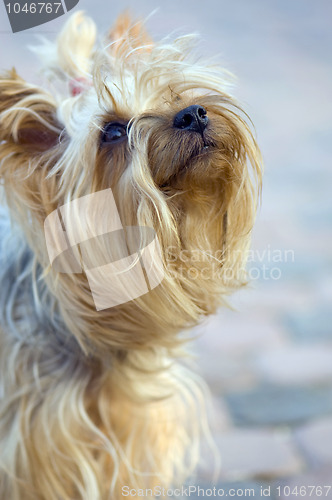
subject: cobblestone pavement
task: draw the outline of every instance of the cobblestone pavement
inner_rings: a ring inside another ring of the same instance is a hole
[[[200,32],[203,36],[201,55],[220,53],[220,60],[239,77],[236,94],[253,119],[264,157],[266,170],[262,204],[254,235],[250,288],[236,294],[232,300],[235,310],[223,310],[198,328],[204,334],[195,342],[194,350],[199,353],[198,364],[212,391],[216,414],[213,430],[222,460],[220,478],[213,484],[209,471],[210,465],[207,457],[196,483],[207,488],[214,484],[225,490],[253,488],[256,497],[278,499],[295,498],[297,492],[303,498],[319,498],[320,490],[299,490],[301,486],[332,486],[332,234],[331,158],[332,106],[332,4],[331,0],[280,0],[273,2],[262,0],[208,0],[204,2],[185,0],[142,0],[117,2],[105,0],[81,0],[80,6],[97,19],[104,30],[119,11],[128,6],[133,12],[146,16],[158,6],[159,10],[147,23],[157,37],[175,30]],[[4,33],[8,28],[2,10],[0,41],[7,51],[0,53],[0,67],[16,65],[26,77],[34,73],[33,55],[29,60],[23,47],[34,42],[31,32],[13,35]],[[57,31],[62,23],[61,19],[43,27],[41,31]],[[332,492],[324,489],[322,497],[331,498]],[[190,498],[202,498],[194,493]]]

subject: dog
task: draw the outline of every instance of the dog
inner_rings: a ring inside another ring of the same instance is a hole
[[[105,38],[99,42],[94,22],[80,11],[71,16],[54,44],[45,40],[35,50],[43,64],[45,85],[29,84],[12,69],[0,77],[0,176],[4,199],[1,215],[0,318],[1,409],[0,414],[0,497],[5,500],[95,500],[133,498],[139,488],[153,496],[154,487],[178,484],[192,474],[200,455],[200,436],[205,433],[204,385],[186,360],[184,347],[190,335],[190,329],[227,302],[230,293],[246,284],[245,262],[261,188],[262,168],[261,156],[247,116],[228,92],[228,74],[216,65],[196,57],[197,36],[191,35],[154,42],[141,22],[133,22],[128,14],[121,15]]]

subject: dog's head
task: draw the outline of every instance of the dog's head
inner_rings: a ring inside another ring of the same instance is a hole
[[[132,24],[126,15],[120,18],[101,48],[96,43],[96,31],[93,22],[79,13],[70,19],[55,44],[46,44],[36,50],[45,61],[51,85],[48,91],[25,82],[13,71],[0,79],[0,173],[5,187],[8,204],[21,225],[38,262],[46,272],[50,262],[45,239],[45,221],[50,232],[58,223],[63,235],[54,238],[53,245],[66,233],[67,243],[81,222],[83,232],[89,229],[82,241],[115,229],[118,235],[83,248],[92,268],[100,267],[105,278],[108,261],[121,261],[123,248],[130,248],[128,255],[136,255],[136,260],[128,260],[126,272],[140,263],[140,277],[148,280],[150,270],[155,279],[145,292],[133,290],[128,277],[119,285],[130,290],[127,300],[116,299],[113,307],[101,306],[97,312],[87,268],[65,272],[54,265],[44,277],[57,302],[66,324],[85,348],[109,345],[116,349],[152,346],[157,343],[167,346],[174,344],[174,333],[197,322],[201,316],[215,311],[225,295],[245,281],[244,262],[255,214],[261,179],[260,154],[244,115],[234,100],[227,94],[225,72],[208,62],[198,60],[192,53],[196,38],[190,35],[154,44],[140,23]],[[82,223],[84,210],[89,212],[88,223]],[[76,256],[82,267],[82,248]],[[102,260],[93,262],[98,253],[103,254]],[[151,245],[145,260],[142,251]],[[114,294],[110,278],[108,294]],[[99,200],[89,196],[99,192]],[[61,218],[57,211],[62,206]]]

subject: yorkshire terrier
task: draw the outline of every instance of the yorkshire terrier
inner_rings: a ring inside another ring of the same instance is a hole
[[[47,75],[46,89],[26,82],[13,70],[0,77],[0,175],[4,200],[1,214],[0,385],[0,497],[4,500],[102,500],[136,496],[131,489],[151,488],[176,484],[192,474],[200,454],[199,437],[205,428],[204,385],[182,359],[188,330],[227,302],[228,294],[246,283],[245,262],[261,186],[261,157],[245,113],[227,92],[227,73],[210,62],[199,60],[193,53],[197,37],[189,35],[154,43],[141,23],[132,23],[126,14],[121,16],[102,43],[97,43],[95,23],[80,12],[70,18],[55,44],[44,41],[37,49]]]

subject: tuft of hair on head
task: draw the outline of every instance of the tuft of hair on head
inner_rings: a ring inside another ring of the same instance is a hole
[[[111,55],[118,57],[131,51],[147,52],[151,50],[154,44],[152,39],[145,28],[143,20],[134,21],[132,17],[128,11],[125,11],[119,15],[115,23],[110,30],[108,36],[108,40],[110,41],[109,48]]]
[[[97,29],[93,20],[82,11],[78,11],[69,18],[60,33],[55,42],[51,42],[43,37],[39,37],[41,43],[35,46],[30,47],[32,51],[36,53],[43,65],[43,71],[50,79],[56,77],[64,80],[90,78],[91,69],[96,42],[97,34]]]

